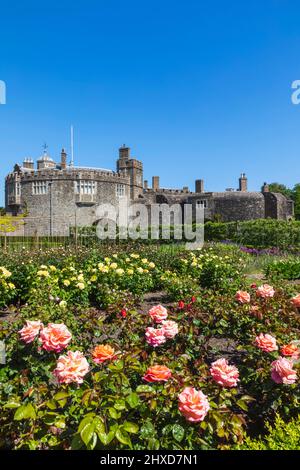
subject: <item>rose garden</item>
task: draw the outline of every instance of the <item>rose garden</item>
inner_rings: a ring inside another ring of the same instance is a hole
[[[1,425],[0,444],[1,449],[149,449],[203,450],[210,449],[300,449],[299,427],[300,401],[299,379],[300,373],[300,264],[297,248],[242,246],[238,243],[207,242],[201,250],[188,251],[180,244],[145,244],[136,242],[73,248],[25,249],[0,253],[0,303],[1,307],[0,338],[5,347],[0,374]]]

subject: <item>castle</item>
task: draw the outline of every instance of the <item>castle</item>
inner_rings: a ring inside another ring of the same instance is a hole
[[[96,207],[103,202],[117,204],[119,199],[125,196],[131,201],[137,201],[149,205],[155,203],[180,204],[189,203],[194,207],[199,206],[204,209],[205,220],[235,221],[268,218],[287,220],[293,217],[293,202],[281,194],[270,192],[267,183],[263,185],[261,192],[247,192],[247,176],[243,172],[239,179],[239,186],[237,190],[230,188],[222,192],[205,192],[203,179],[196,180],[194,193],[186,187],[179,189],[160,188],[158,175],[152,178],[152,188],[148,187],[148,182],[143,180],[143,166],[142,162],[130,156],[130,148],[125,146],[120,147],[115,171],[99,168],[75,166],[67,163],[67,155],[64,148],[61,152],[60,162],[56,163],[49,155],[46,147],[43,154],[37,161],[37,168],[34,167],[34,160],[26,157],[22,165],[16,164],[12,172],[8,174],[5,180],[5,202],[6,212],[15,216],[27,210],[26,224],[20,229],[25,236],[52,236],[69,235],[71,226],[92,226],[96,221]],[[20,235],[20,231],[14,233]]]

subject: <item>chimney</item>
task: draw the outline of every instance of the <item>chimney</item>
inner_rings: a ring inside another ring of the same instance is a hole
[[[188,193],[189,192],[189,188],[186,186],[184,186],[182,190],[183,192]]]
[[[263,193],[268,192],[269,192],[269,184],[268,186],[267,182],[264,182],[263,186],[262,187],[262,191]]]
[[[202,179],[198,180],[196,180],[195,183],[195,192],[198,193],[204,193],[204,180]]]
[[[128,160],[130,157],[130,148],[125,146],[125,144],[123,144],[123,146],[119,148],[119,159],[122,160]]]
[[[152,188],[154,191],[159,190],[159,176],[153,176],[152,179]]]
[[[242,173],[239,179],[239,191],[243,192],[247,192],[247,178],[245,173]]]
[[[29,169],[34,169],[34,163],[33,159],[29,158],[25,158],[23,162],[23,167]]]
[[[144,189],[147,190],[148,188],[148,180],[144,180]]]
[[[66,169],[67,163],[67,155],[64,148],[63,148],[61,152],[61,170]]]

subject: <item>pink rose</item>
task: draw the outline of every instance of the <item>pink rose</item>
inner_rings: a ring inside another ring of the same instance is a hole
[[[282,357],[278,357],[280,358],[272,362],[271,367],[271,376],[273,381],[278,384],[294,384],[297,379],[297,372],[293,369],[293,365],[291,361]]]
[[[38,335],[43,325],[39,320],[37,321],[32,321],[26,320],[26,323],[21,330],[18,331],[18,332],[20,336],[21,340],[28,344],[34,341],[34,340]]]
[[[169,339],[171,339],[175,337],[178,333],[178,326],[176,322],[171,320],[166,320],[162,322],[162,328],[161,328],[165,337]]]
[[[208,400],[206,396],[201,392],[192,387],[186,387],[183,391],[178,397],[179,401],[178,406],[179,410],[186,419],[191,422],[198,422],[203,421],[210,408]]]
[[[223,358],[216,361],[211,364],[210,372],[212,377],[215,382],[224,387],[228,387],[229,388],[237,386],[237,382],[239,381],[239,372],[237,368],[233,365],[229,365],[226,359]]]
[[[239,303],[244,304],[249,303],[251,298],[249,292],[238,290],[235,296],[235,298]]]
[[[160,323],[168,317],[167,309],[162,306],[162,305],[158,305],[153,307],[149,310],[149,314],[154,322],[156,323]]]
[[[154,347],[160,346],[162,344],[166,342],[166,338],[162,329],[156,329],[152,327],[148,327],[147,326],[145,336],[146,334],[146,339],[147,343]]]
[[[297,295],[291,299],[291,303],[292,303],[294,307],[299,308],[300,308],[300,294]]]
[[[260,335],[255,338],[255,342],[258,347],[265,352],[272,352],[278,350],[278,345],[277,347],[276,339],[272,336],[268,334],[265,334],[261,333]]]
[[[64,383],[68,384],[74,382],[80,385],[83,381],[83,377],[89,372],[89,365],[86,359],[80,351],[68,351],[66,355],[63,355],[58,358],[56,369],[53,372],[54,376],[55,376],[59,383]]]
[[[59,324],[49,323],[47,327],[42,329],[41,331],[39,340],[42,344],[43,349],[49,352],[53,351],[55,352],[59,352],[66,348],[72,338],[72,335],[64,324]]]
[[[274,296],[275,292],[274,288],[271,286],[267,284],[265,284],[257,288],[256,293],[257,296],[265,299],[266,298],[270,298]]]

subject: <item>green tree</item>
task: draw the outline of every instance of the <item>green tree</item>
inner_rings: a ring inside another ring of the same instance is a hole
[[[270,184],[269,185],[269,189],[271,192],[280,193],[290,199],[293,199],[294,194],[292,189],[288,188],[283,184],[275,182]]]
[[[295,185],[293,189],[293,196],[294,204],[295,218],[298,220],[300,220],[300,183],[299,183]]]

